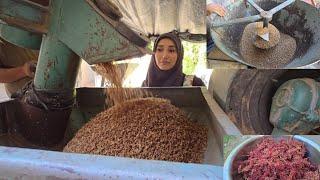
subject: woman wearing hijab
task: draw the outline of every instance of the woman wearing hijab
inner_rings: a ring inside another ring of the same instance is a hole
[[[185,75],[182,71],[182,63],[184,52],[182,44],[180,39],[175,33],[171,32],[171,33],[162,34],[156,39],[153,50],[154,54],[152,56],[147,75],[146,79],[141,86],[148,87],[160,87],[181,86],[204,86],[202,80],[195,76]]]

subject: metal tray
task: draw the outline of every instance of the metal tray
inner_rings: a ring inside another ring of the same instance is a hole
[[[0,103],[0,146],[0,166],[0,176],[10,177],[25,177],[29,178],[38,177],[47,177],[51,176],[61,178],[87,178],[91,177],[102,178],[107,175],[124,178],[128,177],[137,178],[149,177],[160,178],[175,178],[179,177],[212,179],[210,178],[214,177],[222,179],[223,154],[222,145],[224,135],[240,135],[240,132],[209,94],[206,88],[192,87],[188,88],[182,87],[178,88],[145,88],[155,96],[169,99],[171,103],[185,111],[186,111],[191,120],[196,121],[208,127],[208,144],[203,162],[203,164],[181,163],[164,161],[154,161],[119,157],[103,156],[68,153],[59,152],[62,148],[87,121],[98,113],[105,109],[105,89],[101,88],[81,88],[77,89],[76,103],[72,111],[64,140],[60,144],[55,147],[48,148],[40,147],[21,141],[21,137],[12,136],[9,132],[14,132],[16,118],[15,109],[17,104],[17,100],[11,100]]]

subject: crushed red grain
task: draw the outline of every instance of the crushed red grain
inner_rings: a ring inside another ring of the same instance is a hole
[[[320,168],[312,164],[309,159],[306,155],[307,151],[303,143],[293,139],[282,139],[279,141],[277,141],[272,138],[265,138],[248,154],[248,159],[240,163],[238,168],[238,172],[242,175],[243,179],[250,180],[278,179],[281,180],[320,180]]]

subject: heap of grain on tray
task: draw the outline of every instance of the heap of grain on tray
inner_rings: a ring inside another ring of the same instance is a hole
[[[140,98],[138,99],[130,100],[116,105],[105,111],[100,113],[80,129],[75,136],[67,145],[64,149],[64,152],[86,153],[95,154],[117,156],[130,157],[142,159],[148,159],[172,161],[183,162],[202,162],[207,143],[207,129],[201,125],[199,125],[187,119],[186,115],[178,108],[172,105],[168,100],[157,98]]]
[[[279,42],[272,42],[277,40],[278,38],[275,32],[277,28],[270,28],[271,34],[270,44],[262,43],[256,40],[257,36],[257,24],[262,22],[257,22],[255,23],[251,23],[246,26],[242,35],[240,43],[240,50],[241,54],[246,62],[255,66],[258,68],[279,68],[283,67],[289,63],[292,59],[295,53],[296,49],[296,42],[294,38],[286,34],[280,32],[280,38]]]
[[[290,180],[294,179],[307,180],[320,180],[320,170],[318,166],[312,164],[307,156],[307,151],[303,143],[293,139],[282,139],[279,141],[277,141],[272,138],[265,138],[253,148],[248,155],[248,159],[240,163],[238,168],[238,172],[242,175],[243,179],[249,180],[268,179]]]

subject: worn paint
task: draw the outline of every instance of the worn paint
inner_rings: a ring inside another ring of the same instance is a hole
[[[273,98],[270,116],[270,120],[273,125],[278,128],[292,134],[305,134],[309,133],[314,129],[320,127],[320,116],[316,113],[320,108],[320,84],[312,79],[306,78],[302,78],[300,79],[293,79],[288,81],[281,85],[275,94]]]
[[[71,90],[74,88],[76,77],[78,70],[80,62],[79,57],[72,52],[69,48],[60,41],[51,33],[46,35],[43,39],[39,57],[38,61],[37,70],[35,76],[35,87],[39,90],[58,90],[62,91],[67,90]]]
[[[62,1],[61,4],[62,8],[60,10],[59,24],[57,30],[58,30],[57,34],[59,39],[64,43],[78,55],[90,64],[105,62],[116,60],[121,60],[127,57],[132,57],[144,55],[144,52],[139,48],[145,48],[148,42],[141,38],[137,35],[133,36],[134,32],[128,28],[127,29],[123,28],[126,25],[119,26],[120,22],[115,21],[109,18],[98,9],[93,2],[84,0],[77,3],[66,1]],[[118,29],[120,26],[127,33],[120,33]],[[144,46],[139,46],[137,42],[143,42]],[[76,19],[72,17],[79,17]],[[83,21],[84,18],[87,21]],[[77,27],[76,29],[72,27]]]
[[[21,28],[34,33],[42,34],[47,33],[47,27],[46,25],[38,24],[28,21],[21,19],[15,19],[17,18],[7,16],[0,14],[0,19],[7,23],[7,24]]]
[[[20,47],[22,47],[35,50],[39,50],[41,45],[42,37],[41,35],[29,32],[15,27],[3,24],[0,24],[0,26],[1,38],[6,40],[7,41]]]
[[[2,0],[0,3],[0,18],[8,24],[11,25],[27,30],[31,32],[42,34],[46,32],[47,32],[47,26],[48,8],[40,5],[35,4],[29,1],[22,0],[20,1],[6,0]]]

